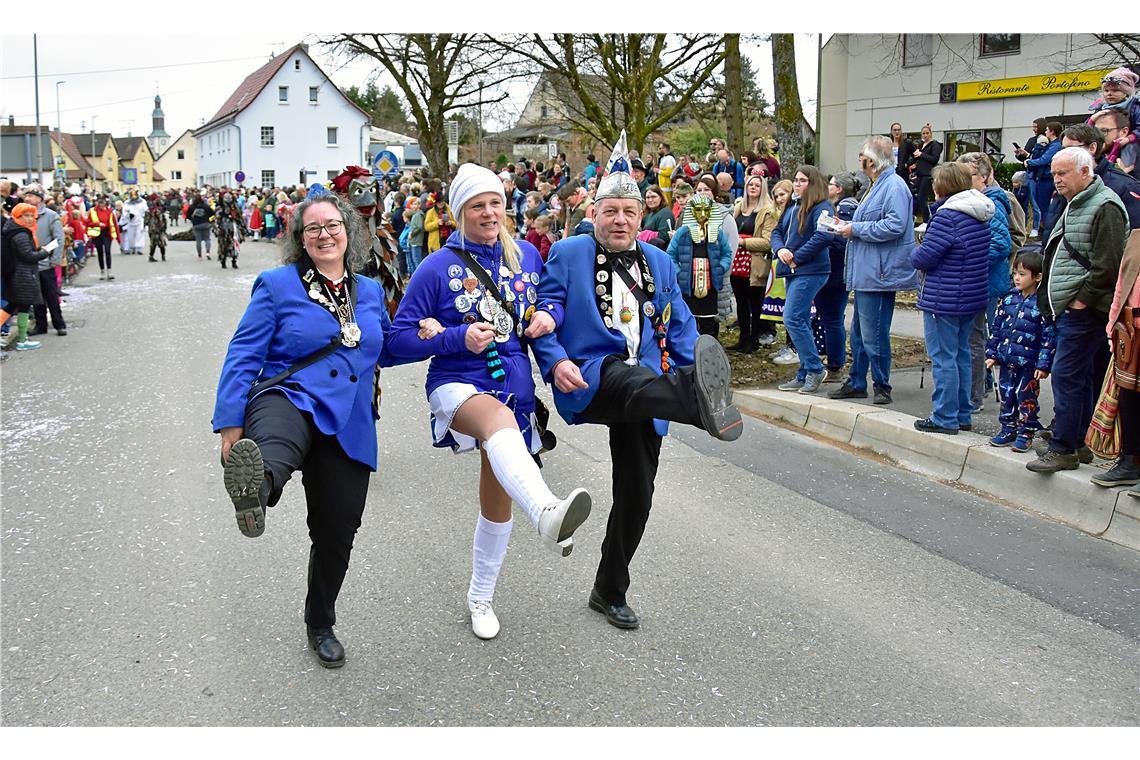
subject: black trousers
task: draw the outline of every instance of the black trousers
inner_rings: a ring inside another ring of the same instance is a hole
[[[283,488],[295,471],[301,470],[308,511],[307,521],[311,543],[308,567],[308,587],[304,615],[306,624],[317,628],[333,626],[336,621],[335,604],[347,570],[355,534],[360,526],[366,500],[370,468],[347,457],[335,437],[321,434],[309,415],[298,411],[283,393],[267,392],[255,398],[247,407],[244,435],[257,443],[262,453],[270,493],[269,506],[279,502]]]
[[[751,286],[749,277],[730,276],[730,282],[735,300],[740,334],[740,342],[746,344],[757,339],[767,332],[774,333],[774,327],[768,331],[764,327],[764,320],[761,319],[765,288],[758,286]]]
[[[613,500],[594,585],[601,596],[611,604],[624,604],[630,582],[629,565],[639,546],[650,513],[662,441],[652,425],[654,417],[702,427],[698,411],[691,367],[678,368],[675,374],[658,376],[647,367],[627,365],[616,356],[610,356],[603,364],[599,388],[590,404],[581,414],[587,421],[608,425],[612,467],[612,488]]]
[[[916,177],[914,193],[914,210],[916,215],[918,215],[923,223],[929,221],[929,213],[928,202],[932,187],[932,175],[920,175]]]
[[[104,230],[101,234],[93,238],[95,248],[97,252],[99,266],[101,271],[105,270],[110,271],[112,262],[112,241],[108,230]]]
[[[58,330],[66,329],[66,324],[63,317],[60,304],[60,295],[54,268],[45,269],[38,272],[44,303],[34,305],[34,313],[37,325],[37,329],[47,331],[47,315],[50,310],[52,328]]]

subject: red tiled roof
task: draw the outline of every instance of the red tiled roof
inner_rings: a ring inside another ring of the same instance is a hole
[[[84,157],[75,140],[73,135],[69,133],[60,133],[60,147],[65,154],[79,167],[86,176],[92,176],[95,180],[100,180],[104,179],[103,175]],[[74,177],[70,176],[71,172],[69,171],[69,179]]]
[[[261,67],[246,77],[211,119],[193,132],[198,133],[218,122],[235,116],[251,104],[282,67],[297,51],[301,51],[324,75],[323,71],[308,54],[304,45],[299,43],[281,54],[273,58]],[[333,85],[345,100],[366,116],[370,115],[348,98]],[[325,75],[331,85],[331,80]]]

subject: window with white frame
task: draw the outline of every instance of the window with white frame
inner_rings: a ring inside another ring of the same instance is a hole
[[[913,67],[930,65],[932,61],[932,43],[933,35],[927,34],[903,34],[903,67]]]
[[[172,170],[171,175],[171,180],[182,180],[182,170]]]
[[[147,167],[145,162],[140,162],[139,166],[139,170],[140,174],[145,174],[147,170]]]
[[[338,127],[327,127],[327,145],[337,145],[338,135]]]
[[[318,103],[319,87],[315,86],[309,86],[309,103]]]
[[[271,188],[275,186],[275,170],[261,170],[261,186],[265,188]]]
[[[278,97],[280,103],[288,102],[288,86],[278,86]]]
[[[260,143],[262,147],[273,147],[275,143],[274,127],[270,126],[262,126],[260,129]]]

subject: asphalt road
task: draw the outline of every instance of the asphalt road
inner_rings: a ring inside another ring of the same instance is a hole
[[[90,268],[69,292],[69,336],[44,335],[44,349],[12,356],[2,368],[2,622],[0,626],[0,718],[4,725],[66,726],[783,725],[1132,725],[1140,724],[1140,564],[1137,553],[750,418],[740,441],[726,445],[685,429],[665,442],[654,512],[633,569],[629,602],[643,618],[640,631],[619,632],[586,606],[609,506],[609,467],[604,428],[557,426],[560,447],[546,459],[546,476],[557,493],[582,484],[596,494],[595,512],[579,532],[575,554],[563,560],[543,548],[520,513],[495,602],[503,633],[488,643],[471,635],[464,606],[477,501],[477,460],[430,447],[422,365],[385,371],[380,461],[339,606],[338,632],[350,659],[339,672],[320,669],[305,642],[302,612],[308,544],[300,482],[291,484],[259,540],[240,536],[221,482],[216,440],[209,424],[220,363],[256,272],[271,265],[279,249],[264,243],[246,245],[238,273],[195,259],[192,244],[173,243],[166,265],[116,255],[116,282],[100,283]]]

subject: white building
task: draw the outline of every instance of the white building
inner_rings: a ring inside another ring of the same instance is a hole
[[[369,116],[344,95],[309,56],[306,45],[298,44],[249,75],[206,124],[195,130],[198,180],[201,184],[262,187],[304,185],[327,181],[342,172],[345,166],[363,163],[368,145]],[[239,170],[245,174],[241,184],[234,177]]]
[[[155,168],[167,180],[162,184],[162,189],[177,189],[200,186],[197,179],[196,152],[196,140],[190,129],[185,131],[155,160]]]
[[[899,122],[907,134],[916,136],[924,123],[932,123],[935,139],[944,144],[944,160],[977,149],[1007,161],[1013,161],[1013,142],[1024,145],[1032,134],[1032,120],[1041,117],[1068,125],[1088,119],[1088,107],[1097,96],[1101,76],[1122,63],[1112,50],[1089,34],[835,34],[821,51],[820,167],[827,172],[858,168],[857,154],[868,134],[888,134],[892,122]]]

